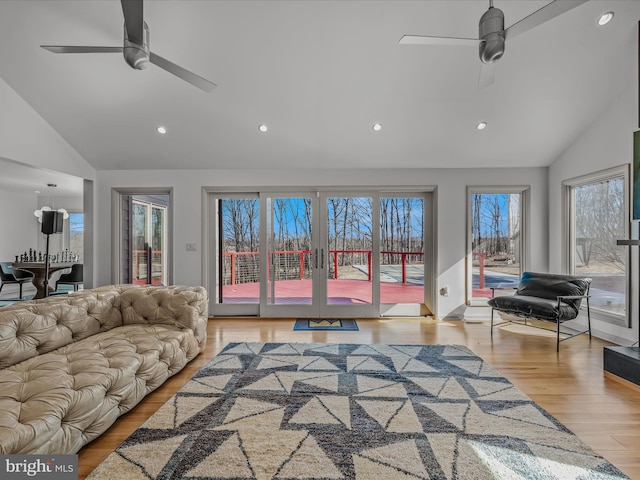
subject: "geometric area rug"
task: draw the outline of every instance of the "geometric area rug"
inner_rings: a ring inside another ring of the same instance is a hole
[[[577,437],[466,347],[455,345],[375,345],[304,343],[231,343],[216,356],[89,475],[88,480],[139,479],[318,479],[397,480],[458,479],[621,479],[629,478],[593,451]]]

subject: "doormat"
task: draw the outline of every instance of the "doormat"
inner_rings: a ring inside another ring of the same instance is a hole
[[[358,331],[359,329],[355,319],[297,319],[292,330],[325,330]]]

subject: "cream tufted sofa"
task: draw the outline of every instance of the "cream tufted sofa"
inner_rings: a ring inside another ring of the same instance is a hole
[[[75,453],[84,445],[104,432],[119,416],[133,408],[142,398],[180,370],[205,347],[208,301],[206,289],[199,287],[137,287],[129,285],[115,285],[32,301],[22,302],[0,308],[0,454],[51,453]]]

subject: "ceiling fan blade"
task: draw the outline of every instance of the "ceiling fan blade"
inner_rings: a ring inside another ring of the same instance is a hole
[[[129,41],[138,45],[144,45],[144,36],[143,31],[144,27],[143,8],[143,0],[121,0],[127,35]]]
[[[217,85],[183,68],[151,52],[149,58],[150,62],[195,86],[200,89],[206,92],[211,92]]]
[[[477,46],[481,40],[468,38],[448,37],[425,36],[411,35],[405,35],[399,40],[399,44],[408,45],[434,45],[457,46]]]
[[[41,48],[45,49],[51,52],[59,54],[64,53],[107,53],[116,52],[123,53],[123,47],[94,46],[67,46],[45,45],[41,45]]]
[[[478,91],[488,87],[494,83],[496,63],[481,63],[481,67],[480,72],[478,84]]]
[[[505,39],[511,39],[523,33],[576,7],[588,0],[555,0],[526,17],[516,23],[505,29]]]

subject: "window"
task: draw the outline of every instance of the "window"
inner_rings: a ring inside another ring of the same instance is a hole
[[[50,254],[57,257],[57,261],[68,262],[83,263],[84,259],[84,213],[80,212],[69,212],[68,218],[64,219],[62,235],[52,235],[50,239]]]
[[[226,198],[217,198],[218,226],[218,261],[220,266],[218,274],[218,295],[216,300],[220,303],[247,303],[260,304],[260,208],[259,199],[252,195],[248,195],[230,195]]]
[[[566,196],[569,217],[567,250],[568,268],[570,274],[593,278],[590,290],[592,311],[598,314],[598,318],[609,323],[626,325],[629,253],[628,247],[616,245],[617,240],[628,238],[629,221],[628,192],[628,168],[623,166],[575,179],[565,182]]]
[[[525,224],[525,216],[528,187],[468,187],[468,219],[467,232],[468,238],[467,277],[467,304],[474,306],[486,305],[487,300],[492,296],[492,287],[517,283],[526,265]]]
[[[380,302],[384,304],[409,303],[416,304],[423,304],[425,296],[424,291],[425,260],[424,249],[425,243],[424,234],[424,198],[400,194],[392,196],[386,193],[380,200]],[[398,284],[402,285],[403,289],[397,288]]]
[[[84,252],[83,240],[84,234],[84,213],[71,213],[68,221],[69,239],[68,245],[69,251],[75,262],[83,262]]]

